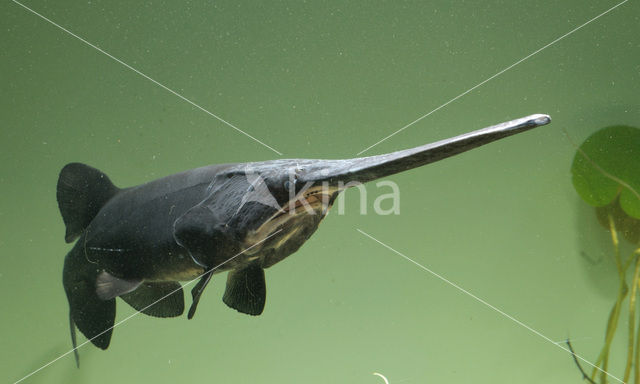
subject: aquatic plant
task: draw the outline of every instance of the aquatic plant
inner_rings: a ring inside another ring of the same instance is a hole
[[[636,308],[640,291],[640,192],[640,129],[621,125],[617,125],[604,128],[591,135],[578,149],[573,161],[571,171],[574,188],[584,201],[595,208],[597,218],[601,225],[610,231],[613,248],[613,256],[619,278],[618,295],[608,317],[604,344],[590,376],[584,377],[594,384],[599,370],[601,383],[606,383],[611,344],[615,334],[624,300],[629,295],[627,359],[623,379],[624,383],[628,382],[633,367],[634,383],[640,384],[640,323],[636,327],[635,318]],[[635,250],[625,258],[621,255],[619,234],[635,246]],[[631,284],[627,285],[627,272],[633,264],[633,273]]]

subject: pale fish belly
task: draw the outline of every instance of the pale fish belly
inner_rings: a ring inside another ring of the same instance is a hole
[[[184,268],[178,270],[172,271],[168,271],[157,276],[152,279],[145,279],[145,281],[150,282],[182,281],[189,281],[201,277],[205,270],[204,268],[196,265],[192,266],[194,267]]]

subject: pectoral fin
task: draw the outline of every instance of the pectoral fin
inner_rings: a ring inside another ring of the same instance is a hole
[[[260,315],[263,311],[266,300],[266,288],[264,271],[260,266],[252,265],[239,270],[230,271],[228,275],[226,289],[223,298],[224,303],[242,313],[253,315]]]
[[[210,281],[213,274],[213,270],[208,270],[202,277],[194,287],[191,292],[192,294],[193,301],[188,313],[188,319],[192,319],[194,315],[201,296],[204,290]]]
[[[161,318],[180,316],[184,311],[184,295],[181,285],[177,282],[165,282],[161,283],[143,283],[133,291],[119,296],[132,307],[137,310],[147,315]]]

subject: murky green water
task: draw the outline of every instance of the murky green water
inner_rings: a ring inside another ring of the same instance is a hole
[[[267,271],[268,305],[260,318],[241,315],[221,302],[225,276],[218,275],[203,296],[196,318],[155,319],[140,314],[116,327],[110,348],[105,353],[88,344],[80,349],[82,368],[77,370],[70,354],[23,381],[27,383],[201,382],[212,383],[383,383],[373,372],[384,374],[391,383],[456,383],[461,382],[578,383],[582,380],[569,354],[553,343],[571,337],[578,354],[593,362],[602,344],[605,322],[617,288],[609,237],[571,187],[569,168],[575,151],[563,128],[577,144],[602,126],[621,123],[640,127],[640,5],[631,0],[371,149],[367,154],[382,153],[414,146],[532,113],[550,113],[553,124],[393,178],[401,190],[401,215],[382,216],[371,213],[374,198],[389,191],[368,185],[368,215],[360,215],[357,191],[347,192],[345,215],[331,213],[301,251]],[[278,2],[263,6],[253,2],[151,2],[97,1],[69,3],[29,0],[25,5],[283,153],[283,158],[347,158],[357,153],[617,4],[611,1],[471,2]],[[54,194],[58,172],[67,162],[82,161],[105,171],[118,186],[130,186],[205,164],[274,159],[280,156],[13,2],[0,4],[3,35],[0,44],[2,134],[0,146],[0,280],[1,314],[0,381],[12,383],[70,350],[66,301],[61,282],[62,262],[68,249]],[[361,234],[358,228],[523,323],[516,323]],[[610,372],[621,377],[625,354],[623,318]],[[117,321],[135,312],[119,301]]]

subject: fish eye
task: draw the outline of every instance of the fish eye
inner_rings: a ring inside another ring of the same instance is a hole
[[[290,191],[292,184],[290,180],[285,180],[283,184],[283,186],[286,191]],[[293,179],[293,185],[294,187],[297,181],[297,177]]]

